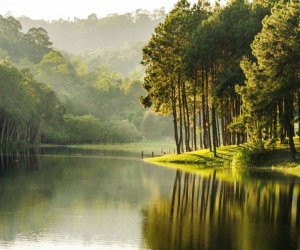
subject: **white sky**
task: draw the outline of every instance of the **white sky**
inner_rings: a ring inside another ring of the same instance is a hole
[[[96,13],[99,18],[113,13],[117,13],[121,14],[135,11],[137,9],[143,9],[152,10],[164,7],[168,11],[172,8],[177,1],[175,0],[0,0],[0,15],[4,15],[8,12],[15,16],[20,16],[24,15],[36,19],[45,19],[50,20],[62,18],[66,19],[76,17],[81,18],[85,18],[92,13]],[[197,0],[191,0],[192,4]]]

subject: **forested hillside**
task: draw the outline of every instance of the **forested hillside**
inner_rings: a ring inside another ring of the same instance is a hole
[[[92,66],[104,64],[110,69],[126,75],[137,68],[140,70],[140,63],[142,55],[142,48],[150,37],[156,25],[164,20],[165,14],[164,9],[151,12],[144,10],[137,10],[133,13],[119,14],[112,14],[100,19],[94,14],[89,15],[86,19],[75,18],[72,20],[62,20],[64,19],[50,21],[40,20],[33,20],[27,17],[18,18],[25,32],[32,27],[41,27],[47,31],[50,38],[53,43],[54,48],[64,51],[70,54],[75,54]]]
[[[142,73],[138,69],[130,72],[125,76],[119,72],[111,70],[108,66],[96,60],[89,62],[76,55],[62,53],[52,47],[52,42],[46,30],[40,27],[36,28],[30,28],[27,32],[23,32],[21,23],[13,17],[0,17],[0,114],[1,144],[46,143],[104,143],[138,141],[144,137],[151,138],[168,134],[168,123],[159,118],[148,119],[154,115],[148,111],[144,111],[138,100],[144,92],[141,86]],[[160,127],[159,131],[149,132],[147,128],[154,125]]]
[[[295,123],[299,121],[300,99],[299,89],[300,77],[300,32],[299,28],[300,12],[300,0],[279,1],[253,0],[254,1],[234,0],[230,1],[224,6],[216,5],[212,7],[208,1],[203,0],[192,6],[185,0],[180,0],[162,23],[155,28],[155,32],[143,50],[143,63],[146,67],[146,74],[143,85],[148,94],[140,99],[145,107],[151,107],[158,113],[169,114],[173,116],[173,124],[177,149],[177,153],[194,150],[198,148],[210,148],[217,157],[216,148],[221,145],[229,145],[250,142],[253,146],[261,148],[271,144],[278,139],[282,143],[289,142],[292,158],[295,159],[295,148],[293,138],[295,134]]]

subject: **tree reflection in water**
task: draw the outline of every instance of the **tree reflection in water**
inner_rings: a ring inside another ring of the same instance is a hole
[[[12,168],[16,168],[19,166],[25,166],[26,169],[31,170],[36,170],[38,169],[40,164],[39,161],[40,149],[38,148],[24,148],[20,150],[16,149],[2,148],[0,146],[0,177],[2,177],[6,176],[8,170],[12,171]]]
[[[202,175],[197,175],[190,173],[184,173],[178,170],[176,175],[170,200],[160,198],[149,207],[144,209],[143,231],[146,245],[151,249],[299,249],[300,244],[298,235],[300,223],[300,193],[299,180],[293,177],[285,177],[278,173],[270,172],[245,172],[240,174],[239,178],[221,178],[218,171],[212,171],[208,174]]]

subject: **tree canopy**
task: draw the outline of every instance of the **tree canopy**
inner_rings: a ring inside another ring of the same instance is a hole
[[[209,148],[217,155],[216,149],[218,145],[239,144],[249,141],[254,145],[258,145],[269,139],[276,139],[280,133],[281,143],[285,142],[283,137],[288,136],[293,159],[295,150],[293,144],[295,107],[296,99],[300,100],[299,89],[299,1],[256,1],[232,0],[223,6],[219,5],[211,6],[205,1],[199,1],[191,7],[188,1],[177,1],[173,9],[167,16],[164,22],[157,26],[154,33],[143,51],[143,63],[146,67],[146,74],[143,85],[148,94],[140,99],[145,107],[152,107],[156,112],[172,114],[175,139],[178,153],[197,149],[198,145],[203,148]]]

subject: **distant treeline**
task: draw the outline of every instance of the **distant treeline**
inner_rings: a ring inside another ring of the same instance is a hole
[[[26,33],[22,32],[22,27],[19,21],[12,17],[5,18],[0,16],[0,144],[47,143],[91,143],[126,142],[135,141],[145,137],[149,138],[157,136],[168,135],[168,124],[159,118],[149,119],[153,114],[144,111],[137,101],[139,96],[143,94],[140,80],[141,76],[138,71],[130,73],[126,78],[120,73],[109,70],[107,66],[95,63],[91,66],[78,57],[70,55],[66,56],[60,52],[53,49],[47,31],[42,28],[31,28]],[[153,126],[159,126],[160,130],[150,133],[147,128]]]
[[[148,94],[141,100],[145,107],[152,107],[157,112],[172,115],[177,149],[177,153],[194,150],[198,148],[210,148],[216,156],[216,148],[220,145],[240,144],[248,141],[255,145],[264,146],[265,142],[279,139],[283,144],[287,136],[293,159],[296,155],[293,140],[295,133],[294,123],[299,120],[300,104],[299,84],[300,80],[300,32],[299,28],[300,12],[300,0],[283,1],[255,0],[251,1],[239,0],[230,0],[224,7],[217,3],[212,7],[207,0],[202,0],[191,6],[187,0],[179,0],[172,11],[168,14],[164,22],[158,25],[150,40],[143,50],[143,63],[146,67],[146,75],[143,85]]]
[[[18,19],[22,25],[25,32],[32,27],[41,27],[47,31],[51,40],[56,48],[65,52],[75,54],[80,54],[80,58],[85,61],[91,66],[102,64],[107,65],[109,69],[119,72],[126,75],[139,66],[142,55],[142,48],[150,37],[155,27],[158,23],[163,21],[165,17],[165,13],[162,8],[152,12],[144,10],[137,10],[133,13],[120,14],[112,14],[100,19],[94,13],[83,19],[75,18],[72,20],[62,20],[64,19],[50,21],[40,20],[33,20],[27,17],[19,17]]]
[[[102,18],[98,18],[96,14],[91,14],[85,19],[74,18],[73,20],[62,20],[64,19],[50,21],[40,20],[33,20],[27,17],[22,17],[18,18],[22,25],[24,30],[26,31],[33,27],[41,27],[48,31],[51,40],[57,48],[65,50],[72,53],[76,53],[88,50],[98,50],[108,48],[119,48],[125,45],[148,41],[155,26],[164,19],[165,13],[163,9],[159,9],[155,11],[151,12],[139,9],[133,13],[119,14],[112,14]]]

